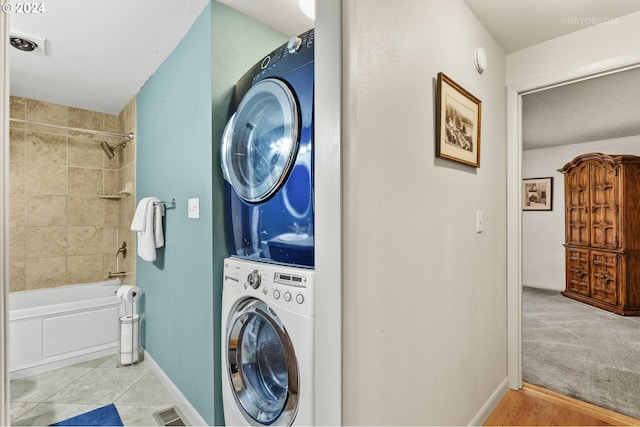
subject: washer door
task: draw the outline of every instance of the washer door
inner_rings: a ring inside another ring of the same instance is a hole
[[[298,366],[293,346],[288,335],[276,313],[262,301],[255,299],[250,299],[240,303],[233,312],[227,333],[227,363],[229,380],[236,400],[247,421],[254,425],[291,425],[297,412],[299,387]]]
[[[221,164],[224,177],[230,183],[241,198],[250,203],[257,203],[265,200],[275,193],[286,178],[294,161],[299,141],[299,122],[298,105],[292,92],[285,83],[277,79],[269,78],[259,82],[248,90],[235,112],[225,127],[221,149]]]

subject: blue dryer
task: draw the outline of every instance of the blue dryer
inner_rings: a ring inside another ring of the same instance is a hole
[[[225,181],[225,194],[227,237],[231,255],[256,260],[314,268],[313,149],[314,33],[313,29],[294,38],[265,57],[248,71],[236,84],[229,120],[224,131],[221,148],[221,166]]]

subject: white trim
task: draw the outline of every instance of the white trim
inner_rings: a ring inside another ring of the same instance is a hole
[[[507,351],[509,387],[513,389],[522,389],[521,335],[522,331],[522,275],[521,270],[522,254],[522,237],[520,203],[520,189],[522,161],[521,100],[523,94],[528,93],[614,72],[640,66],[640,55],[636,53],[605,59],[568,70],[518,83],[508,84],[507,89],[507,136],[508,140],[507,155],[507,181],[508,185],[507,198],[508,221],[507,234],[508,253],[507,257],[508,327],[508,345]]]
[[[315,88],[315,123],[323,123],[315,128],[315,143],[314,147],[315,175],[314,201],[315,207],[315,283],[314,373],[315,385],[314,408],[315,425],[342,425],[342,209],[342,153],[341,149],[342,97],[342,0],[316,1]]]
[[[9,77],[8,54],[7,50],[9,30],[8,14],[0,13],[0,135],[0,226],[2,230],[0,234],[0,276],[0,376],[0,395],[3,399],[0,403],[0,425],[10,425],[10,405],[8,347],[8,340],[9,321],[8,317],[9,281],[9,229],[8,225],[9,199],[9,177],[8,159],[9,153]]]
[[[192,405],[160,367],[153,359],[145,349],[144,354],[144,360],[154,374],[169,393],[175,400],[180,410],[185,417],[188,425],[195,426],[207,426],[209,425]]]
[[[492,394],[469,424],[471,426],[482,426],[497,406],[501,400],[509,390],[508,383],[509,385],[509,379],[505,378]]]
[[[522,305],[522,245],[521,238],[522,234],[521,213],[521,184],[522,147],[521,134],[521,97],[514,91],[507,89],[507,138],[508,142],[507,151],[507,272],[507,362],[509,385],[512,389],[520,389],[522,385],[521,333]]]

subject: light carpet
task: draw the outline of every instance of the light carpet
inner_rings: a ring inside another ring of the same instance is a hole
[[[640,318],[620,316],[562,296],[560,292],[524,287],[523,292],[523,380],[572,397],[634,417],[640,417]]]

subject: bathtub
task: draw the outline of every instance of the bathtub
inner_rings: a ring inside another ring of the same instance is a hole
[[[109,281],[11,293],[9,297],[9,366],[12,377],[26,375],[74,363],[94,357],[117,352],[119,341],[119,318],[131,312],[131,304],[123,302],[114,295],[121,283],[118,279]]]

